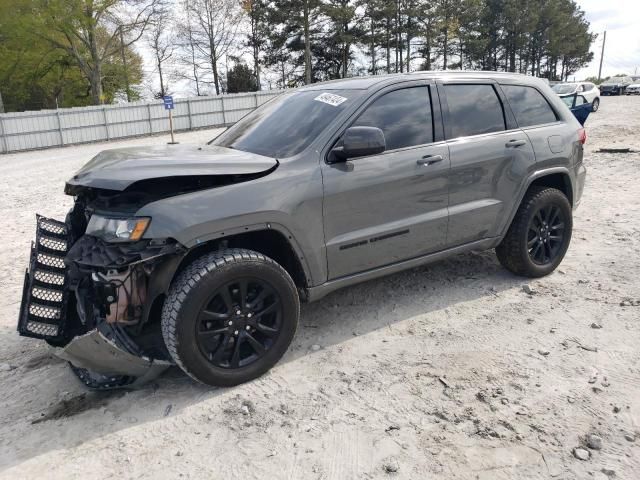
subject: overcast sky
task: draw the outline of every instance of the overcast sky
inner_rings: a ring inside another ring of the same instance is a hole
[[[594,59],[588,67],[577,72],[575,76],[579,80],[589,76],[597,76],[603,37],[603,31],[607,32],[602,73],[603,77],[620,73],[633,74],[640,74],[640,0],[577,0],[577,2],[585,12],[593,33],[598,33],[598,38],[591,47],[594,54]]]

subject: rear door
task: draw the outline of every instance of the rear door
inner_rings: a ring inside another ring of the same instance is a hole
[[[448,148],[443,140],[437,91],[425,81],[412,81],[389,87],[378,93],[364,105],[354,119],[345,125],[343,131],[350,126],[372,126],[380,128],[385,135],[387,150],[381,154],[351,159],[345,163],[323,164],[322,169],[324,189],[324,223],[329,275],[332,279],[394,263],[443,249],[446,241],[449,162]]]
[[[506,101],[497,84],[489,80],[483,81],[474,80],[466,81],[452,79],[443,81],[438,87],[441,95],[445,132],[451,160],[449,207],[449,223],[447,239],[447,246],[452,247],[499,235],[499,226],[510,211],[524,172],[536,162],[529,139],[515,124],[513,116],[505,106]]]
[[[562,166],[571,167],[570,160],[576,137],[576,130],[567,127],[566,123],[562,121],[542,92],[533,86],[502,84],[501,88],[508,100],[509,106],[515,116],[518,126],[524,131],[534,148],[538,168],[542,169],[546,166]],[[585,98],[580,95],[575,96],[582,104]]]

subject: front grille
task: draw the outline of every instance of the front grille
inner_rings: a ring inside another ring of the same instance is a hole
[[[36,240],[32,243],[29,267],[25,273],[25,277],[18,329],[19,333],[24,336],[52,340],[58,340],[64,338],[65,316],[65,309],[67,302],[67,274],[64,262],[64,256],[68,249],[68,231],[65,223],[37,215]]]

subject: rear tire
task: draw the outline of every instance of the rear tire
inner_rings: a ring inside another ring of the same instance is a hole
[[[535,278],[544,276],[554,271],[561,262],[569,246],[572,232],[572,209],[567,197],[558,189],[545,187],[531,187],[525,196],[518,210],[506,235],[496,249],[497,256],[501,264],[508,270],[517,275]]]
[[[279,361],[291,343],[297,327],[300,307],[297,289],[289,274],[275,261],[257,252],[241,249],[230,249],[202,256],[182,271],[172,285],[162,312],[162,334],[171,357],[182,370],[196,380],[208,385],[225,387],[237,385],[259,377]]]
[[[597,112],[599,108],[599,104],[600,102],[599,98],[595,98],[592,104],[592,112]]]

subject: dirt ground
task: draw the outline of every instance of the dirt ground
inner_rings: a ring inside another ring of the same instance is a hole
[[[630,146],[640,150],[640,98],[608,97],[587,122],[587,184],[582,204],[576,212],[574,236],[568,255],[554,275],[530,282],[503,271],[492,252],[465,255],[333,293],[322,301],[303,306],[299,332],[284,359],[266,376],[237,388],[215,389],[197,385],[175,368],[141,390],[105,394],[88,392],[61,361],[50,356],[43,342],[20,338],[14,330],[35,212],[61,218],[71,204],[61,191],[65,180],[97,151],[114,146],[164,142],[163,137],[0,156],[0,217],[4,221],[0,246],[0,478],[129,478],[358,479],[507,479],[540,478],[583,479],[640,479],[640,153],[620,154],[595,153],[602,146]],[[179,141],[205,141],[214,133],[205,131],[179,135]],[[586,447],[591,433],[601,438],[601,449]],[[591,456],[586,460],[577,459],[573,449],[582,447]]]

